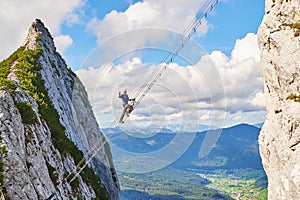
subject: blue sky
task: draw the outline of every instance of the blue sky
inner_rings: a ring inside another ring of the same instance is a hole
[[[205,48],[209,52],[216,50],[220,50],[228,55],[229,55],[235,45],[236,39],[240,39],[244,37],[249,32],[253,33],[257,33],[258,28],[262,20],[264,13],[264,0],[254,0],[250,1],[244,0],[234,0],[219,4],[215,9],[216,15],[209,16],[208,21],[214,26],[205,36],[200,42]]]
[[[73,48],[68,48],[64,55],[68,58],[69,64],[74,70],[79,69],[83,61],[87,56],[97,45],[96,37],[91,32],[86,30],[87,21],[84,23],[76,24],[72,26],[69,26],[65,24],[62,24],[62,29],[61,33],[70,35],[74,41]],[[111,1],[103,0],[91,0],[86,2],[86,4],[84,7],[85,16],[86,20],[88,20],[96,16],[101,19],[107,14],[114,10],[121,12],[126,10],[131,4],[138,1],[132,1],[130,2],[126,0]]]
[[[13,1],[1,1],[0,6],[7,8],[0,11],[0,30],[8,30],[0,32],[0,39],[2,46],[0,53],[0,59],[4,59],[14,51],[24,40],[29,26],[35,18],[40,18],[48,28],[53,36],[58,50],[72,69],[77,73],[84,83],[95,111],[97,119],[101,122],[109,119],[111,110],[115,108],[119,111],[121,102],[111,93],[126,88],[133,90],[137,82],[130,83],[130,79],[141,78],[153,68],[150,64],[158,64],[161,60],[161,56],[168,51],[174,42],[172,39],[182,32],[200,7],[204,0],[174,1],[146,0],[142,1],[126,0],[109,1],[105,0],[71,0],[67,1],[53,0],[30,0],[26,2],[19,0]],[[264,13],[264,0],[220,0],[205,22],[199,29],[197,35],[192,38],[191,44],[183,53],[187,56],[197,53],[202,54],[203,49],[208,53],[209,61],[204,57],[199,57],[198,63],[202,64],[198,76],[192,71],[197,68],[196,61],[189,67],[178,60],[170,67],[174,74],[163,77],[160,83],[164,88],[156,88],[142,107],[143,109],[136,110],[131,119],[142,122],[169,120],[175,123],[179,120],[189,121],[193,123],[211,123],[211,117],[226,116],[225,126],[240,123],[258,123],[263,121],[265,116],[263,89],[263,81],[260,74],[259,55],[256,39],[256,34]],[[99,50],[108,53],[114,52],[119,61],[104,67],[104,61],[97,58]],[[137,51],[120,57],[120,53],[137,48],[145,47],[150,44],[155,46],[156,51]],[[224,84],[217,90],[214,85],[209,85],[216,77]],[[178,97],[181,102],[172,104],[174,97],[164,96],[168,91]],[[113,35],[126,36],[126,40],[119,42],[118,38],[110,39]],[[95,62],[92,69],[88,70],[86,65],[88,60]],[[205,66],[211,66],[216,70],[214,75]],[[211,104],[211,94],[216,96],[214,105]],[[202,50],[189,48],[193,46],[202,46]],[[196,103],[198,105],[198,113],[193,110]],[[187,91],[193,91],[198,94],[193,96]],[[143,32],[131,31],[135,29],[144,30]],[[186,110],[181,110],[175,105],[179,105]],[[153,29],[147,32],[145,27]],[[105,69],[109,71],[103,76]],[[120,43],[114,43],[114,39]],[[186,83],[186,88],[182,87]],[[151,114],[152,118],[147,117]]]
[[[215,50],[219,50],[229,56],[234,47],[236,40],[244,37],[248,33],[256,33],[261,22],[264,12],[264,1],[260,0],[254,0],[250,1],[244,0],[228,0],[226,1],[220,1],[218,5],[214,9],[214,13],[208,17],[208,21],[212,27],[203,37],[197,39],[200,45],[202,45],[207,52],[210,53]],[[96,36],[90,31],[86,30],[86,23],[71,25],[62,24],[60,33],[70,35],[74,41],[71,47],[64,52],[64,55],[68,61],[69,65],[75,70],[80,67],[84,59],[88,54],[91,51],[97,46]],[[86,20],[90,19],[96,16],[100,19],[102,19],[113,10],[120,12],[125,11],[131,5],[138,1],[133,1],[121,0],[115,1],[99,0],[101,1],[91,0],[93,1],[88,1],[84,11],[86,15]],[[186,27],[183,23],[181,27]]]

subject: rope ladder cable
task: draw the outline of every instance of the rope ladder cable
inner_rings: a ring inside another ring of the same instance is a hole
[[[208,15],[212,10],[214,6],[218,3],[218,0],[211,0],[206,2],[202,8],[198,11],[196,15],[192,21],[187,27],[183,33],[183,35],[181,39],[182,42],[177,45],[174,49],[165,56],[158,66],[157,70],[153,71],[151,75],[150,76],[139,89],[133,97],[136,101],[134,108],[138,106],[154,85],[161,76],[164,71],[166,71],[167,67],[171,64],[183,48],[185,45],[191,38],[205,19],[206,19]]]
[[[158,73],[154,70],[148,77],[144,82],[139,88],[135,95],[133,95],[135,99],[136,98],[137,98],[145,86],[146,88],[147,86],[151,80],[155,75],[156,73]],[[164,63],[166,63],[166,60],[167,62],[169,56],[173,54],[174,50],[175,52],[177,48],[176,45],[171,52],[170,50],[169,53],[165,55],[165,56],[158,65],[157,68],[158,68],[157,72],[161,67],[162,68]],[[183,33],[183,35],[185,35],[193,24],[194,24],[196,20],[196,16],[191,23],[187,26]],[[203,9],[201,9],[201,10],[196,13],[202,12]],[[187,42],[187,40],[184,40],[184,42]],[[182,47],[185,45],[181,45]],[[183,40],[182,37],[181,40]],[[180,43],[180,42],[181,41],[177,42]]]
[[[101,136],[99,137],[91,148],[90,151],[87,152],[87,157],[89,158],[84,158],[76,165],[74,170],[72,170],[65,179],[66,180],[70,183],[74,181],[76,178],[92,160],[101,149],[107,144],[108,144],[108,141],[104,135],[105,134],[101,134]],[[115,134],[111,134],[110,138],[111,140],[113,136],[117,136]],[[74,175],[73,177],[71,176]],[[83,164],[85,165],[82,165]],[[71,180],[68,180],[69,179]]]
[[[76,172],[75,174],[77,174],[77,170],[77,169],[81,169],[84,165],[85,168],[86,164],[86,163],[83,162],[86,162],[87,160],[90,161],[92,160],[89,160],[95,156],[94,154],[98,152],[101,149],[98,149],[98,146],[100,143],[105,138],[102,134],[96,141],[92,147],[91,147],[90,151],[87,152],[87,157],[90,157],[88,156],[92,157],[87,159],[85,158],[84,158],[81,160],[79,162],[75,167],[75,169],[71,172]],[[73,174],[71,173],[69,173],[67,177],[64,179],[68,180]],[[81,166],[83,163],[85,164],[82,166]],[[73,180],[69,182],[71,182],[74,180],[72,179],[70,180]],[[92,156],[90,156],[91,154]]]
[[[178,45],[164,57],[158,65],[156,70],[154,70],[139,88],[133,96],[134,99],[136,99],[135,103],[134,108],[138,107],[138,106],[144,98],[149,92],[156,82],[162,75],[184,47],[186,43],[190,40],[202,23],[218,2],[218,0],[209,0],[204,3],[202,8],[198,11],[194,18],[191,22],[185,29]],[[76,179],[76,178],[92,160],[96,155],[108,142],[107,138],[103,143],[103,140],[105,138],[104,134],[100,134],[102,135],[96,141],[89,151],[88,150],[86,158],[84,157],[75,167],[75,169],[71,171],[65,179],[66,180],[70,179],[69,184]],[[114,128],[118,123],[115,119],[112,124]],[[110,135],[111,139],[114,133]],[[102,140],[103,144],[99,145]],[[124,118],[127,118],[126,114]],[[123,124],[119,124],[120,127]],[[84,163],[83,167],[81,165]]]

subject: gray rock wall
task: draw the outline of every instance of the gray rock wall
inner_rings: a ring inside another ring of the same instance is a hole
[[[30,95],[19,88],[12,94],[0,89],[0,128],[2,140],[1,144],[7,152],[2,151],[2,161],[4,164],[4,186],[7,196],[11,199],[46,199],[54,193],[58,199],[91,199],[96,197],[94,190],[84,182],[79,174],[75,187],[66,180],[66,176],[73,172],[76,167],[74,163],[74,159],[69,155],[61,155],[52,143],[50,129],[45,120],[41,119],[38,110],[38,104]],[[67,137],[74,142],[88,160],[90,151],[97,140],[100,138],[99,146],[106,142],[104,137],[100,131],[88,99],[87,93],[80,81],[76,76],[68,67],[63,59],[56,51],[53,39],[48,31],[40,20],[35,20],[29,30],[29,33],[24,43],[25,49],[35,50],[41,47],[42,53],[38,60],[41,68],[39,72],[41,75],[49,97],[53,105],[59,116],[60,123],[64,126]],[[120,190],[118,181],[113,164],[109,146],[107,143],[87,165],[92,167],[101,180],[101,184],[108,191],[110,199],[114,200],[120,199]],[[37,118],[37,123],[31,125],[23,122],[19,111],[15,102],[30,102]],[[13,80],[18,85],[20,85],[13,64],[8,79]]]
[[[29,34],[24,43],[27,49],[36,49],[36,41],[37,35],[40,35],[40,44],[43,50],[43,56],[39,59],[42,67],[41,73],[50,97],[56,110],[57,110],[60,117],[60,122],[66,129],[67,136],[72,140],[88,159],[88,154],[96,142],[100,138],[104,137],[100,130],[88,99],[87,93],[81,82],[70,70],[60,55],[56,52],[52,37],[48,31],[41,22],[37,20],[34,22],[29,30]],[[105,145],[106,148],[101,148],[90,164],[101,178],[103,184],[109,192],[112,199],[119,199],[119,184],[115,172],[110,151],[109,146]],[[102,145],[101,141],[98,145]]]
[[[65,179],[67,173],[71,171],[75,166],[73,158],[69,156],[63,159],[58,150],[54,148],[51,139],[51,134],[47,125],[37,116],[37,123],[31,125],[27,125],[23,123],[19,110],[15,105],[15,101],[31,102],[33,106],[33,110],[37,111],[36,103],[31,97],[21,90],[16,92],[14,98],[6,91],[0,90],[0,128],[2,140],[2,144],[7,152],[3,157],[4,169],[4,187],[6,190],[6,196],[10,199],[46,199],[54,193],[58,199],[70,199],[78,197],[85,199],[91,199],[95,197],[94,191],[84,183],[79,176],[80,181],[78,195],[72,189],[71,185]],[[49,171],[51,167],[55,170],[52,174],[51,170]],[[51,179],[52,175],[56,177]]]
[[[267,106],[267,118],[260,134],[259,140],[260,152],[262,157],[263,165],[267,174],[269,183],[268,190],[268,196],[270,200],[275,199],[281,200],[286,199],[300,199],[300,126],[300,35],[300,0],[266,0],[266,13],[258,33],[258,40],[261,52],[261,63],[264,80]]]

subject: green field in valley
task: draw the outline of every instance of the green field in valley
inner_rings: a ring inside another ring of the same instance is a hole
[[[241,175],[239,171],[240,170],[236,170],[236,174],[231,171],[229,173],[225,171],[217,171],[211,174],[198,174],[201,176],[209,180],[211,182],[206,187],[217,190],[221,193],[230,196],[235,199],[244,200],[267,200],[267,189],[263,187],[257,187],[255,186],[257,182],[258,178],[263,176],[263,171],[255,171],[255,170],[248,174]]]
[[[240,199],[246,200],[250,199],[259,200],[263,200],[267,199],[267,190],[264,188],[258,188],[254,186],[256,181],[265,174],[262,170],[254,170],[250,169],[229,171],[223,170],[218,170],[211,172],[203,171],[199,172],[193,171],[184,171],[171,168],[166,168],[161,170],[149,173],[139,174],[120,172],[118,174],[121,183],[122,197],[123,200],[131,199],[130,200],[138,199],[165,200],[172,199],[176,200],[191,199],[195,200],[199,199],[203,200],[208,199]]]

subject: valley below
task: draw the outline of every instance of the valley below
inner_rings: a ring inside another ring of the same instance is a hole
[[[259,154],[257,141],[260,129],[259,127],[246,124],[241,124],[220,130],[220,134],[216,143],[208,154],[203,157],[199,157],[200,150],[205,141],[206,135],[210,133],[206,131],[193,133],[189,132],[174,132],[168,129],[155,130],[151,129],[137,130],[104,130],[104,133],[117,133],[110,139],[111,147],[115,146],[127,153],[120,156],[112,148],[113,157],[118,159],[115,162],[121,186],[121,195],[123,200],[170,200],[182,200],[186,199],[195,200],[239,199],[240,200],[263,200],[267,199],[267,179],[261,163],[261,159]],[[176,140],[177,134],[181,134],[180,138],[186,138],[193,134],[193,139],[188,148],[173,162],[166,166],[148,171],[143,168],[151,169],[149,166],[154,166],[164,158],[168,158],[169,154],[159,154],[159,157],[151,157],[153,152],[157,152],[169,145],[177,146],[174,150],[181,149],[181,140]],[[142,155],[148,155],[140,160],[136,158]],[[132,169],[138,169],[136,172]]]
[[[126,200],[133,199],[169,200],[170,199],[180,200],[189,199],[193,200],[210,199],[214,200],[217,199],[239,199],[244,200],[248,199],[261,200],[267,199],[266,179],[260,182],[261,178],[265,176],[264,171],[260,170],[247,169],[231,170],[200,171],[198,170],[184,171],[172,168],[166,168],[158,171],[144,174],[136,174],[121,172],[119,172],[119,177],[121,184],[121,189],[122,199]]]

